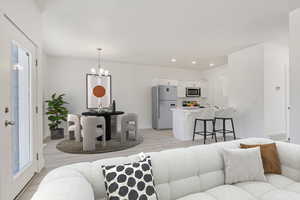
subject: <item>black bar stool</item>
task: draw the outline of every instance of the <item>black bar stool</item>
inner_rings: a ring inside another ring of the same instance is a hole
[[[232,108],[231,107],[223,109],[222,109],[215,112],[215,124],[219,121],[221,121],[222,125],[222,128],[220,129],[215,130],[216,133],[222,133],[223,135],[224,141],[226,141],[226,134],[233,134],[234,140],[236,140],[235,128],[234,127],[233,116],[236,111]],[[231,130],[228,130],[226,127],[226,121],[230,121],[231,123]]]
[[[215,137],[215,142],[217,142],[217,139],[215,129],[215,122],[214,113],[214,109],[210,108],[205,108],[203,109],[195,115],[194,125],[193,136],[193,142],[195,138],[195,135],[200,135],[204,137],[204,144],[206,144],[206,140],[207,136],[210,136]],[[203,130],[201,131],[197,131],[197,126],[198,122],[203,122]],[[208,131],[207,128],[208,123],[211,123],[212,127],[212,131]]]

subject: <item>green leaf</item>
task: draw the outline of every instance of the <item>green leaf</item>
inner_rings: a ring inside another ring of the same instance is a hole
[[[61,94],[57,96],[57,95],[55,92],[51,97],[51,98],[52,99],[44,101],[48,104],[46,115],[48,115],[48,120],[52,122],[48,124],[48,125],[50,129],[54,129],[58,128],[62,121],[67,121],[67,117],[68,111],[63,105],[68,104],[64,99],[65,94]]]

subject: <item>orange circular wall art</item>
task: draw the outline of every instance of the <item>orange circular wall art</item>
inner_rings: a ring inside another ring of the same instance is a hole
[[[94,86],[93,93],[94,96],[99,98],[105,96],[106,91],[104,87],[99,85],[95,87]]]

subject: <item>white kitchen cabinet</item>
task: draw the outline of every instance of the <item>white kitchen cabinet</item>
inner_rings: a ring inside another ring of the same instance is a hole
[[[196,81],[187,81],[186,83],[185,81],[185,86],[188,87],[197,87],[197,85],[198,85]]]
[[[177,96],[180,98],[186,97],[186,90],[185,86],[178,86],[177,89]]]
[[[195,85],[195,87],[200,87],[201,88],[203,84],[201,83],[203,82],[196,82]]]
[[[201,87],[201,97],[204,98],[208,97],[208,88],[204,87]]]
[[[206,82],[202,82],[201,85],[201,97],[205,98],[208,97],[208,83]]]
[[[157,79],[153,79],[152,81],[152,85],[154,86],[159,85],[168,85],[177,86],[179,81],[177,80],[161,79],[155,78]]]

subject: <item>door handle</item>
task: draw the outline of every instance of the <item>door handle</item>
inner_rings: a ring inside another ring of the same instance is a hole
[[[14,126],[15,125],[15,121],[11,121],[5,120],[5,127],[12,126]]]

